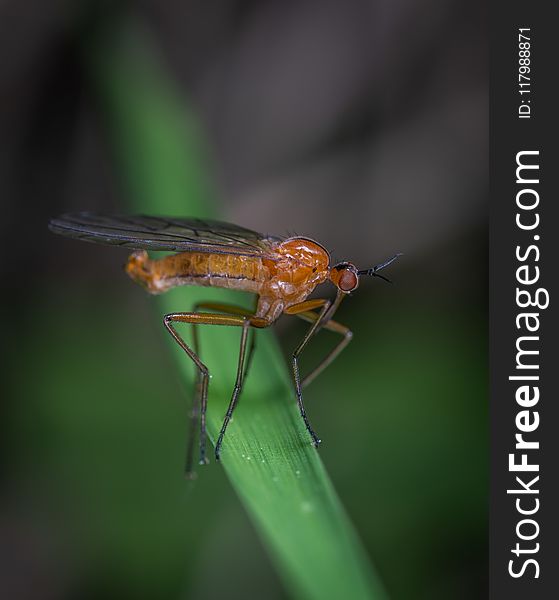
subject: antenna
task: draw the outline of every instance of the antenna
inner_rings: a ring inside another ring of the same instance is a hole
[[[389,259],[384,262],[377,265],[369,269],[361,270],[357,271],[359,276],[364,275],[378,277],[389,283],[393,283],[389,279],[383,276],[378,274],[378,271],[382,270],[388,266],[399,257],[404,253],[398,253]]]

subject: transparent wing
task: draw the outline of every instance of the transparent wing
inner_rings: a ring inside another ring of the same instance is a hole
[[[136,249],[203,252],[259,256],[275,259],[274,247],[282,238],[274,236],[267,236],[236,225],[205,219],[140,216],[107,215],[85,212],[70,214],[66,214],[50,221],[49,227],[53,232],[69,237],[100,244],[121,246]]]

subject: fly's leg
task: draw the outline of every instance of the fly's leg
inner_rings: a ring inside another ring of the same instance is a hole
[[[238,315],[248,317],[252,317],[254,312],[239,306],[224,303],[206,302],[198,302],[194,307],[194,312],[198,312],[200,308],[207,309],[230,315]],[[250,335],[249,333],[250,339],[249,350],[246,358],[243,379],[247,376],[252,360],[256,345],[256,332],[254,331]],[[199,344],[196,324],[193,324],[193,339],[196,353],[199,355]]]
[[[252,331],[252,334],[250,334],[250,343],[246,360],[245,365],[243,376],[243,380],[246,378],[252,362],[252,360],[256,346],[256,331]]]
[[[199,401],[195,405],[200,407],[200,464],[206,463],[205,447],[207,434],[206,423],[207,402],[209,378],[209,372],[206,366],[200,359],[197,353],[183,340],[174,327],[173,323],[189,323],[193,325],[204,324],[236,326],[242,327],[241,344],[235,388],[228,409],[216,446],[216,458],[219,459],[219,451],[227,425],[230,419],[242,387],[244,361],[246,353],[246,345],[249,327],[267,327],[270,323],[265,319],[253,316],[245,316],[192,312],[190,313],[172,313],[164,316],[164,325],[177,343],[191,359],[197,368],[200,384],[199,388],[200,392]],[[189,460],[187,455],[187,476],[191,475]]]
[[[319,364],[310,371],[307,375],[303,377],[301,384],[303,389],[306,387],[328,367],[347,346],[351,342],[353,335],[352,331],[348,327],[333,320],[329,320],[322,325],[322,329],[334,332],[342,336],[342,338],[326,356],[322,360]],[[318,320],[319,315],[309,311],[301,313],[297,313],[297,316],[308,322],[312,323]]]
[[[187,314],[178,314],[166,314],[163,321],[166,328],[178,344],[190,358],[195,365],[197,370],[196,379],[196,391],[191,412],[189,437],[187,449],[185,472],[187,478],[193,477],[192,461],[194,439],[194,435],[199,413],[200,415],[200,464],[207,464],[205,453],[206,429],[205,419],[206,415],[207,398],[209,377],[209,372],[207,368],[200,359],[197,353],[189,347],[173,326],[173,322],[184,322],[181,317],[187,317]],[[193,345],[197,346],[197,339]]]
[[[304,406],[302,394],[303,385],[309,382],[328,366],[351,339],[351,331],[347,340],[342,340],[342,346],[338,345],[302,382],[300,374],[298,361],[302,352],[312,337],[323,327],[331,328],[331,318],[344,296],[338,295],[333,303],[328,300],[323,299],[309,300],[290,307],[285,311],[287,314],[300,315],[305,319],[311,321],[311,326],[302,340],[292,354],[292,363],[293,375],[298,404],[301,416],[316,448],[322,442],[310,425]],[[309,311],[320,307],[318,314]],[[334,322],[334,327],[340,325]]]
[[[189,431],[188,433],[186,459],[185,473],[188,478],[195,475],[193,468],[193,463],[194,449],[198,420],[200,416],[200,410],[201,400],[203,393],[204,378],[201,370],[197,368],[195,378],[195,391],[191,407]],[[200,346],[198,333],[198,329],[193,324],[192,331],[192,344],[194,353],[199,357],[200,355]],[[207,463],[207,459],[201,457],[199,461]]]
[[[232,417],[232,414],[237,405],[242,387],[254,349],[254,343],[255,333],[251,337],[251,342],[245,367],[245,360],[248,331],[251,322],[245,317],[251,317],[252,313],[246,309],[233,305],[210,302],[199,302],[194,307],[196,313],[201,308],[212,310],[231,315],[238,315],[244,317],[243,330],[242,330],[237,371],[236,380],[231,399],[215,447],[215,454],[216,460],[219,460],[221,448],[226,429]],[[193,336],[195,347],[199,348],[199,342],[196,324],[192,322]],[[196,353],[199,354],[198,349],[196,349]]]
[[[245,319],[242,326],[242,330],[236,378],[232,396],[215,446],[215,456],[216,460],[220,460],[220,452],[225,432],[238,401],[244,379],[244,365],[248,333],[248,329],[250,325],[250,321]]]
[[[196,391],[191,410],[190,416],[189,433],[188,431],[185,471],[186,478],[191,479],[195,478],[195,473],[193,469],[193,464],[194,446],[196,435],[196,431],[200,409],[201,388],[202,378],[200,377],[199,370],[197,377]]]
[[[311,338],[316,332],[323,316],[326,314],[330,306],[330,302],[326,301],[321,309],[317,320],[312,324],[304,338],[295,349],[292,355],[292,368],[296,394],[300,413],[307,430],[310,435],[315,447],[318,447],[321,441],[310,425],[305,409],[303,401],[301,379],[299,369],[299,357]]]

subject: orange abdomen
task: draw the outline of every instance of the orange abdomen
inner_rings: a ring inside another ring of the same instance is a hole
[[[269,276],[268,270],[257,257],[243,256],[225,254],[195,253],[185,252],[167,256],[160,259],[150,259],[144,250],[131,255],[126,267],[127,273],[136,281],[141,284],[152,293],[162,293],[174,287],[181,285],[192,285],[218,287],[258,293],[261,285]]]

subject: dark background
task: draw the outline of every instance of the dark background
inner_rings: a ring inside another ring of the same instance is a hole
[[[82,3],[8,0],[1,5],[0,170],[2,262],[3,416],[2,446],[5,470],[0,502],[0,565],[3,596],[15,598],[148,598],[285,597],[279,579],[219,466],[205,468],[193,492],[187,490],[182,478],[184,391],[179,386],[158,319],[144,293],[121,274],[125,253],[56,238],[46,229],[47,219],[69,210],[127,211],[127,190],[108,130],[107,110],[84,56],[101,46],[103,27],[139,29],[200,132],[205,146],[191,153],[203,164],[222,218],[257,230],[282,235],[297,233],[317,239],[331,250],[335,259],[349,259],[364,269],[399,251],[405,254],[389,271],[395,286],[367,280],[338,316],[356,332],[351,348],[307,391],[307,404],[324,440],[321,455],[359,534],[393,598],[485,598],[487,573],[487,113],[487,66],[485,10],[479,3],[437,0],[385,2],[170,2]],[[303,335],[300,326],[285,319],[276,328],[287,353]]]

